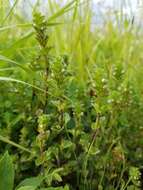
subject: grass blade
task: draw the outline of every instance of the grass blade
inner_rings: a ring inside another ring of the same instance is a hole
[[[28,86],[35,89],[40,91],[46,93],[46,91],[36,86],[26,82],[16,79],[15,79],[8,77],[0,77],[0,81],[10,82],[14,82],[19,83],[23,85]]]
[[[8,13],[2,21],[1,24],[2,25],[5,23],[8,18],[12,13],[17,4],[19,0],[15,0],[15,1],[12,7]]]
[[[31,151],[24,147],[12,141],[7,138],[2,136],[1,134],[0,136],[0,141],[1,141],[5,143],[9,144],[18,148],[29,153],[33,153]]]
[[[71,2],[67,4],[62,8],[54,14],[48,19],[48,22],[53,20],[60,16],[61,16],[67,12],[74,7],[71,6],[75,4],[75,0],[74,0],[72,1]]]
[[[30,71],[31,73],[31,70],[30,69],[25,67],[21,64],[20,64],[17,62],[2,55],[0,55],[0,61],[3,61],[17,66],[23,69],[24,71],[29,72]]]
[[[26,24],[21,24],[11,25],[0,27],[0,32],[3,31],[5,31],[11,29],[17,28],[18,27],[23,28],[27,27],[25,28],[30,27],[33,25],[30,23],[24,23]]]

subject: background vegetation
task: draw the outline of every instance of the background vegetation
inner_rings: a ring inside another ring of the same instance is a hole
[[[113,190],[137,190],[142,189],[143,141],[143,82],[142,78],[143,74],[143,51],[142,34],[134,27],[133,23],[123,19],[122,15],[117,16],[117,21],[121,23],[122,27],[109,21],[102,27],[93,27],[92,12],[90,1],[81,1],[77,0],[69,1],[63,7],[59,7],[55,2],[48,0],[49,5],[46,16],[40,13],[38,2],[33,8],[33,19],[30,23],[16,8],[18,1],[16,1],[11,8],[9,1],[0,0],[0,120],[0,190],[39,190]]]

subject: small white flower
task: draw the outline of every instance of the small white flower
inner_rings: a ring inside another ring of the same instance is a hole
[[[109,103],[109,104],[113,102],[113,99],[109,99],[108,98],[107,103]]]
[[[124,74],[125,72],[125,70],[122,70],[121,73]]]
[[[101,80],[103,84],[104,83],[108,81],[104,78]]]
[[[62,72],[65,72],[65,69],[62,69]]]

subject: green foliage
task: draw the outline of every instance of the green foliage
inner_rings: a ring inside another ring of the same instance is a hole
[[[122,32],[114,23],[107,22],[102,29],[98,28],[92,28],[92,15],[90,7],[90,2],[85,4],[78,0],[74,0],[61,7],[53,1],[48,1],[49,4],[48,15],[42,15],[37,9],[38,4],[33,7],[33,20],[29,24],[18,10],[17,5],[17,0],[12,8],[7,4],[0,13],[1,14],[0,21],[1,25],[0,32],[0,147],[0,154],[2,157],[0,164],[0,189],[14,190],[86,190],[102,189],[107,190],[136,190],[142,188],[142,173],[143,119],[143,91],[142,78],[143,74],[142,55],[143,48],[142,44],[142,34],[137,34],[137,29],[133,27],[131,31],[126,22]],[[13,186],[14,180],[14,176],[13,163],[15,167],[15,183]],[[7,149],[11,156],[7,153],[3,154]],[[6,23],[10,25],[3,25]]]
[[[33,189],[37,189],[37,187],[39,187],[43,180],[43,177],[39,176],[37,177],[33,177],[25,179],[21,182],[20,183],[16,188],[16,190],[18,190],[22,188],[27,188],[31,187]]]
[[[0,190],[2,190],[6,188],[8,189],[6,190],[12,190],[14,185],[14,168],[11,158],[8,153],[7,151],[1,159],[0,162]]]

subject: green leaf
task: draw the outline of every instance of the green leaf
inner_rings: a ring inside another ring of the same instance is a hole
[[[14,180],[14,168],[11,157],[9,156],[8,152],[6,152],[0,161],[0,190],[13,190]]]
[[[22,181],[16,188],[16,190],[20,190],[18,188],[22,189],[20,188],[24,187],[31,187],[35,189],[39,186],[40,186],[41,182],[43,181],[43,177],[39,176],[38,177],[34,177],[28,178]]]
[[[22,187],[21,187],[17,190],[33,190],[37,189],[33,186],[24,186]]]
[[[61,176],[57,173],[54,173],[54,176],[53,176],[56,181],[61,182],[62,180]]]
[[[63,186],[65,187],[53,187],[43,188],[39,190],[69,190],[69,186],[67,185]]]
[[[51,187],[47,188],[43,188],[39,190],[70,190],[68,189],[70,188],[66,189],[62,187]],[[19,190],[19,189],[18,188],[18,190]],[[23,190],[24,190],[24,189],[23,188]]]
[[[67,123],[67,129],[71,129],[75,128],[76,124],[74,118],[71,118]]]
[[[67,185],[65,185],[64,190],[69,190],[69,186]]]

